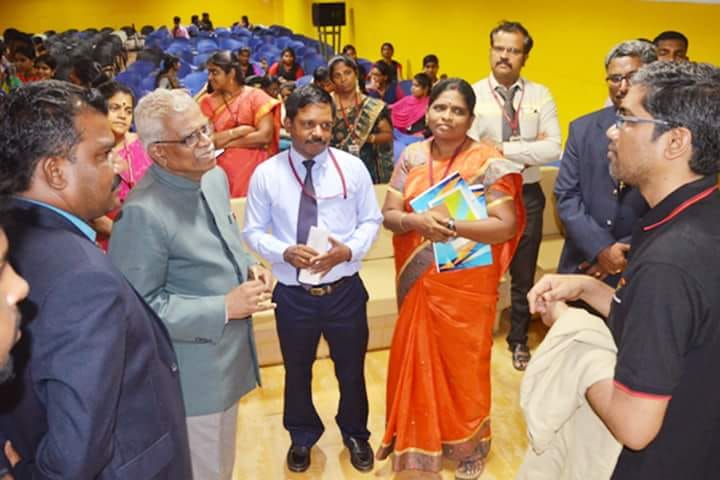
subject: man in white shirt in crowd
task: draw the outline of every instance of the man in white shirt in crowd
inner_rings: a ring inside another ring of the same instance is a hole
[[[472,85],[477,98],[474,123],[469,132],[470,136],[478,140],[491,140],[506,158],[524,166],[523,177],[523,198],[526,210],[527,224],[509,271],[512,277],[511,296],[511,327],[507,339],[512,355],[514,368],[524,371],[530,358],[527,337],[530,315],[526,296],[533,284],[539,248],[542,237],[542,224],[545,198],[539,183],[541,178],[539,166],[559,159],[561,152],[561,136],[555,103],[548,89],[544,86],[520,77],[533,45],[533,39],[521,23],[504,21],[490,32],[490,57],[491,75]]]
[[[340,389],[340,400],[336,420],[349,451],[352,465],[360,471],[370,471],[373,466],[373,453],[368,441],[370,433],[367,428],[368,404],[364,375],[364,360],[368,341],[367,306],[368,294],[358,274],[361,261],[372,245],[382,219],[368,170],[360,159],[340,150],[328,148],[334,120],[334,105],[330,95],[312,84],[294,91],[287,99],[285,126],[291,137],[292,147],[259,165],[251,178],[245,217],[244,237],[249,246],[272,264],[273,273],[278,281],[273,293],[278,334],[285,368],[284,425],[291,435],[291,445],[287,457],[288,468],[295,472],[306,471],[310,464],[310,450],[323,433],[324,427],[313,404],[311,390],[312,368],[321,334],[328,343]],[[313,248],[307,244],[312,226],[325,231],[328,237]],[[321,275],[317,283],[300,274],[302,270]]]

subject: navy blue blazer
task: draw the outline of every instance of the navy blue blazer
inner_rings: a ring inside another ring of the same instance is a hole
[[[619,241],[629,244],[633,225],[648,209],[647,203],[637,190],[617,183],[610,175],[607,155],[609,143],[606,132],[616,119],[614,107],[609,107],[578,118],[570,124],[568,137],[554,189],[556,197],[558,214],[565,228],[566,236],[558,267],[559,273],[576,273],[583,262],[595,263],[597,255],[605,248]],[[612,285],[617,283],[619,276],[609,276],[605,281]]]
[[[0,429],[15,446],[23,460],[15,469],[15,480],[32,479],[165,479],[192,479],[186,423],[176,360],[167,331],[161,322],[99,248],[68,220],[51,209],[14,199],[11,203],[11,221],[6,231],[10,244],[10,262],[30,284],[30,296],[19,306],[23,317],[22,338],[13,351],[17,378],[0,387]]]

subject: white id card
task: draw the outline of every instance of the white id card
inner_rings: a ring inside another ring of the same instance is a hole
[[[359,146],[353,143],[352,142],[349,146],[349,153],[351,153],[353,155],[358,156],[360,151],[360,150]]]
[[[324,253],[328,250],[328,242],[329,232],[321,227],[311,226],[308,235],[307,246],[308,246],[321,254]],[[309,285],[316,285],[321,283],[321,273],[313,273],[307,269],[301,269],[298,278],[299,282]]]

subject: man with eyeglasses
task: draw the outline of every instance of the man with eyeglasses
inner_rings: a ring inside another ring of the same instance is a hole
[[[28,295],[26,287],[4,291],[7,296],[28,297],[18,305],[23,320],[21,337],[13,352],[17,375],[0,388],[0,431],[11,441],[21,459],[11,473],[17,479],[186,479],[192,476],[185,417],[176,357],[163,323],[95,243],[95,233],[88,223],[118,206],[118,172],[111,161],[114,137],[107,115],[105,99],[96,91],[53,80],[29,83],[11,92],[0,108],[0,195],[10,197],[5,232],[10,246],[2,273],[12,264],[32,287]]]
[[[283,426],[290,432],[291,444],[286,460],[289,471],[300,472],[309,469],[311,458],[310,450],[323,433],[324,427],[313,404],[311,387],[312,368],[321,334],[327,340],[340,390],[340,400],[336,420],[350,454],[351,465],[362,472],[373,469],[373,453],[368,441],[368,401],[364,376],[364,361],[368,343],[367,292],[358,274],[362,260],[372,245],[382,220],[369,172],[360,158],[329,146],[336,107],[329,94],[314,85],[308,85],[294,91],[287,99],[285,126],[292,139],[292,147],[259,165],[251,178],[245,218],[244,237],[251,248],[272,264],[273,272],[278,281],[273,293],[277,329],[285,370]]]
[[[533,39],[521,23],[504,21],[490,32],[490,57],[491,75],[472,85],[477,98],[474,122],[468,134],[477,140],[491,140],[506,158],[523,165],[523,198],[526,210],[527,224],[510,267],[511,280],[511,325],[507,340],[512,355],[513,367],[524,371],[530,358],[527,339],[530,316],[526,295],[534,281],[540,243],[542,238],[542,225],[545,197],[540,186],[541,176],[539,166],[559,159],[561,151],[561,135],[556,105],[547,87],[520,77],[533,45]]]
[[[613,177],[607,157],[609,140],[605,132],[616,121],[616,113],[628,91],[632,77],[643,66],[658,59],[652,43],[636,40],[622,42],[611,49],[605,60],[606,79],[612,106],[590,113],[571,122],[568,137],[554,189],[557,201],[557,211],[565,229],[565,240],[558,267],[558,273],[582,273],[596,277],[615,287],[626,264],[633,224],[647,211],[647,205],[640,192]]]
[[[716,251],[720,236],[720,196],[717,178],[720,165],[720,71],[715,66],[685,62],[655,62],[639,70],[620,106],[616,123],[608,129],[610,167],[615,178],[636,187],[651,207],[634,228],[630,258],[616,289],[587,275],[553,275],[544,277],[528,295],[533,310],[541,313],[549,325],[566,314],[566,301],[582,299],[603,315],[618,347],[614,378],[598,381],[584,392],[590,405],[617,440],[624,445],[611,479],[716,479],[720,470],[720,423],[720,382],[717,377],[720,342],[720,302],[716,299],[720,286],[720,257]]]
[[[238,226],[231,210],[227,176],[216,164],[211,127],[193,99],[184,90],[156,90],[143,98],[137,105],[135,116],[138,133],[153,163],[127,199],[115,224],[109,250],[110,257],[166,324],[178,356],[186,412],[194,480],[230,480],[234,463],[238,400],[260,382],[251,318],[252,314],[273,308],[270,299],[271,276],[243,248]]]

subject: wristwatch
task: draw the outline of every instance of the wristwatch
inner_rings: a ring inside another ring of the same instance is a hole
[[[456,232],[456,225],[455,220],[453,217],[449,217],[449,218],[446,225],[448,229],[454,232]]]

